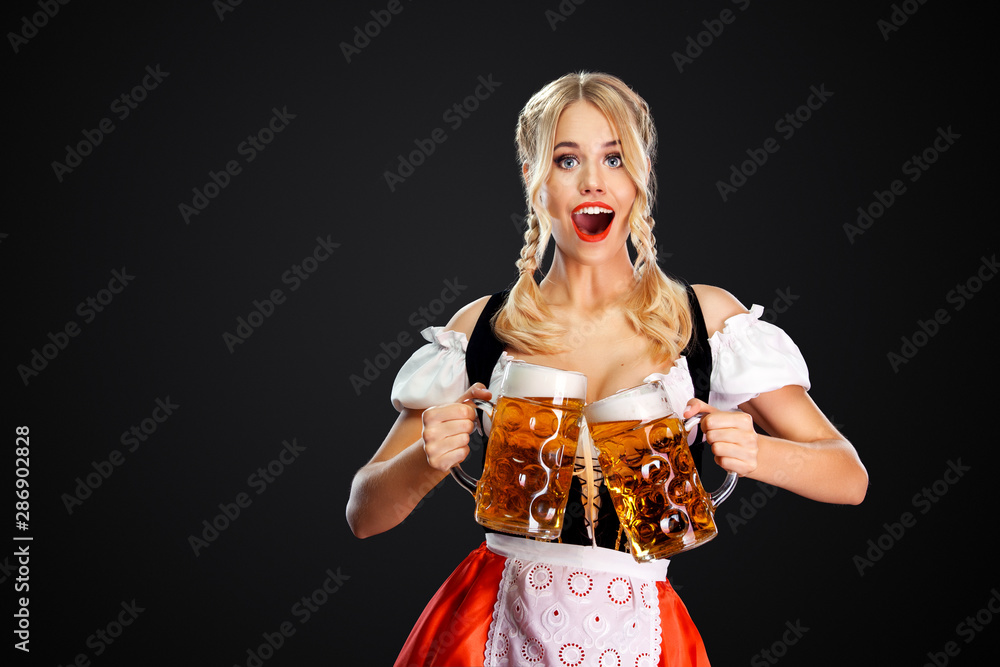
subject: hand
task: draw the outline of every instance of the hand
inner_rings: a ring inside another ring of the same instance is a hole
[[[470,433],[476,428],[476,412],[472,399],[488,400],[493,396],[482,383],[476,383],[471,387],[454,403],[431,407],[424,410],[422,417],[422,433],[423,445],[428,464],[433,468],[445,473],[464,460],[469,454]]]
[[[691,399],[688,403],[683,415],[685,420],[700,412],[708,413],[701,420],[700,425],[707,442],[711,447],[716,463],[727,471],[737,473],[741,478],[757,470],[758,438],[753,425],[753,419],[749,414],[739,411],[725,412],[697,399]]]

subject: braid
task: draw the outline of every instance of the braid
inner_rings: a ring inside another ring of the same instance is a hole
[[[637,255],[634,265],[637,282],[636,288],[628,300],[626,316],[633,326],[653,342],[659,355],[666,360],[677,356],[686,345],[691,334],[693,324],[687,304],[686,291],[684,287],[664,274],[657,263],[655,237],[653,233],[655,222],[651,215],[639,216],[633,221],[631,238]]]
[[[492,321],[497,338],[513,349],[531,353],[553,352],[565,330],[554,322],[535,279],[535,274],[539,269],[550,234],[551,225],[548,220],[531,209],[527,218],[527,229],[524,234],[524,242],[516,265],[520,275],[511,289],[504,307],[495,314]]]
[[[520,276],[526,273],[533,278],[535,273],[539,269],[540,259],[538,250],[539,244],[540,233],[537,215],[532,210],[527,217],[527,228],[524,234],[524,242],[520,254],[520,258],[516,263]]]
[[[652,268],[648,265],[655,266],[657,254],[655,238],[652,231],[655,222],[651,215],[641,216],[635,216],[635,223],[632,228],[631,239],[636,251],[636,259],[633,266],[637,276],[641,275]]]

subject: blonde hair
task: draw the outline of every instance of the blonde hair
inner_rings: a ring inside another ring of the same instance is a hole
[[[625,314],[632,327],[652,343],[654,356],[660,360],[676,359],[691,337],[692,321],[685,287],[664,274],[657,263],[655,239],[652,232],[655,223],[650,214],[656,187],[652,166],[655,160],[656,133],[647,103],[618,78],[604,73],[581,72],[568,74],[548,84],[532,96],[520,114],[516,134],[519,162],[528,166],[526,177],[527,228],[517,266],[519,275],[503,307],[492,319],[497,339],[512,348],[528,354],[548,354],[563,351],[562,341],[567,332],[551,315],[535,279],[551,236],[552,222],[540,200],[539,193],[551,170],[557,123],[563,110],[573,102],[584,100],[593,104],[606,116],[618,133],[625,170],[635,185],[636,197],[629,216],[630,238],[637,253],[633,265],[635,282],[625,301]]]

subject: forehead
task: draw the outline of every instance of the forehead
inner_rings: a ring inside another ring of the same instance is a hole
[[[602,144],[613,141],[618,139],[618,134],[613,125],[600,109],[592,103],[584,100],[579,100],[567,106],[561,113],[556,129],[555,143],[566,142],[572,142],[584,145],[593,143]]]

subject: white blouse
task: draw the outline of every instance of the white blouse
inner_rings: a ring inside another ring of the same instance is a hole
[[[763,312],[763,306],[754,305],[749,313],[736,315],[726,320],[724,328],[709,337],[712,359],[711,388],[708,403],[721,410],[735,410],[741,404],[763,393],[789,385],[800,385],[809,390],[808,369],[799,349],[783,330],[759,319]],[[421,409],[452,402],[459,398],[470,386],[465,363],[467,339],[464,333],[446,330],[442,327],[428,327],[420,333],[429,343],[415,351],[399,370],[391,392],[392,403],[399,412],[404,408]],[[685,357],[679,357],[667,374],[652,373],[642,381],[661,380],[665,385],[671,404],[680,409],[694,396],[694,385]],[[504,351],[494,367],[488,389],[495,393],[504,369],[513,358]]]

